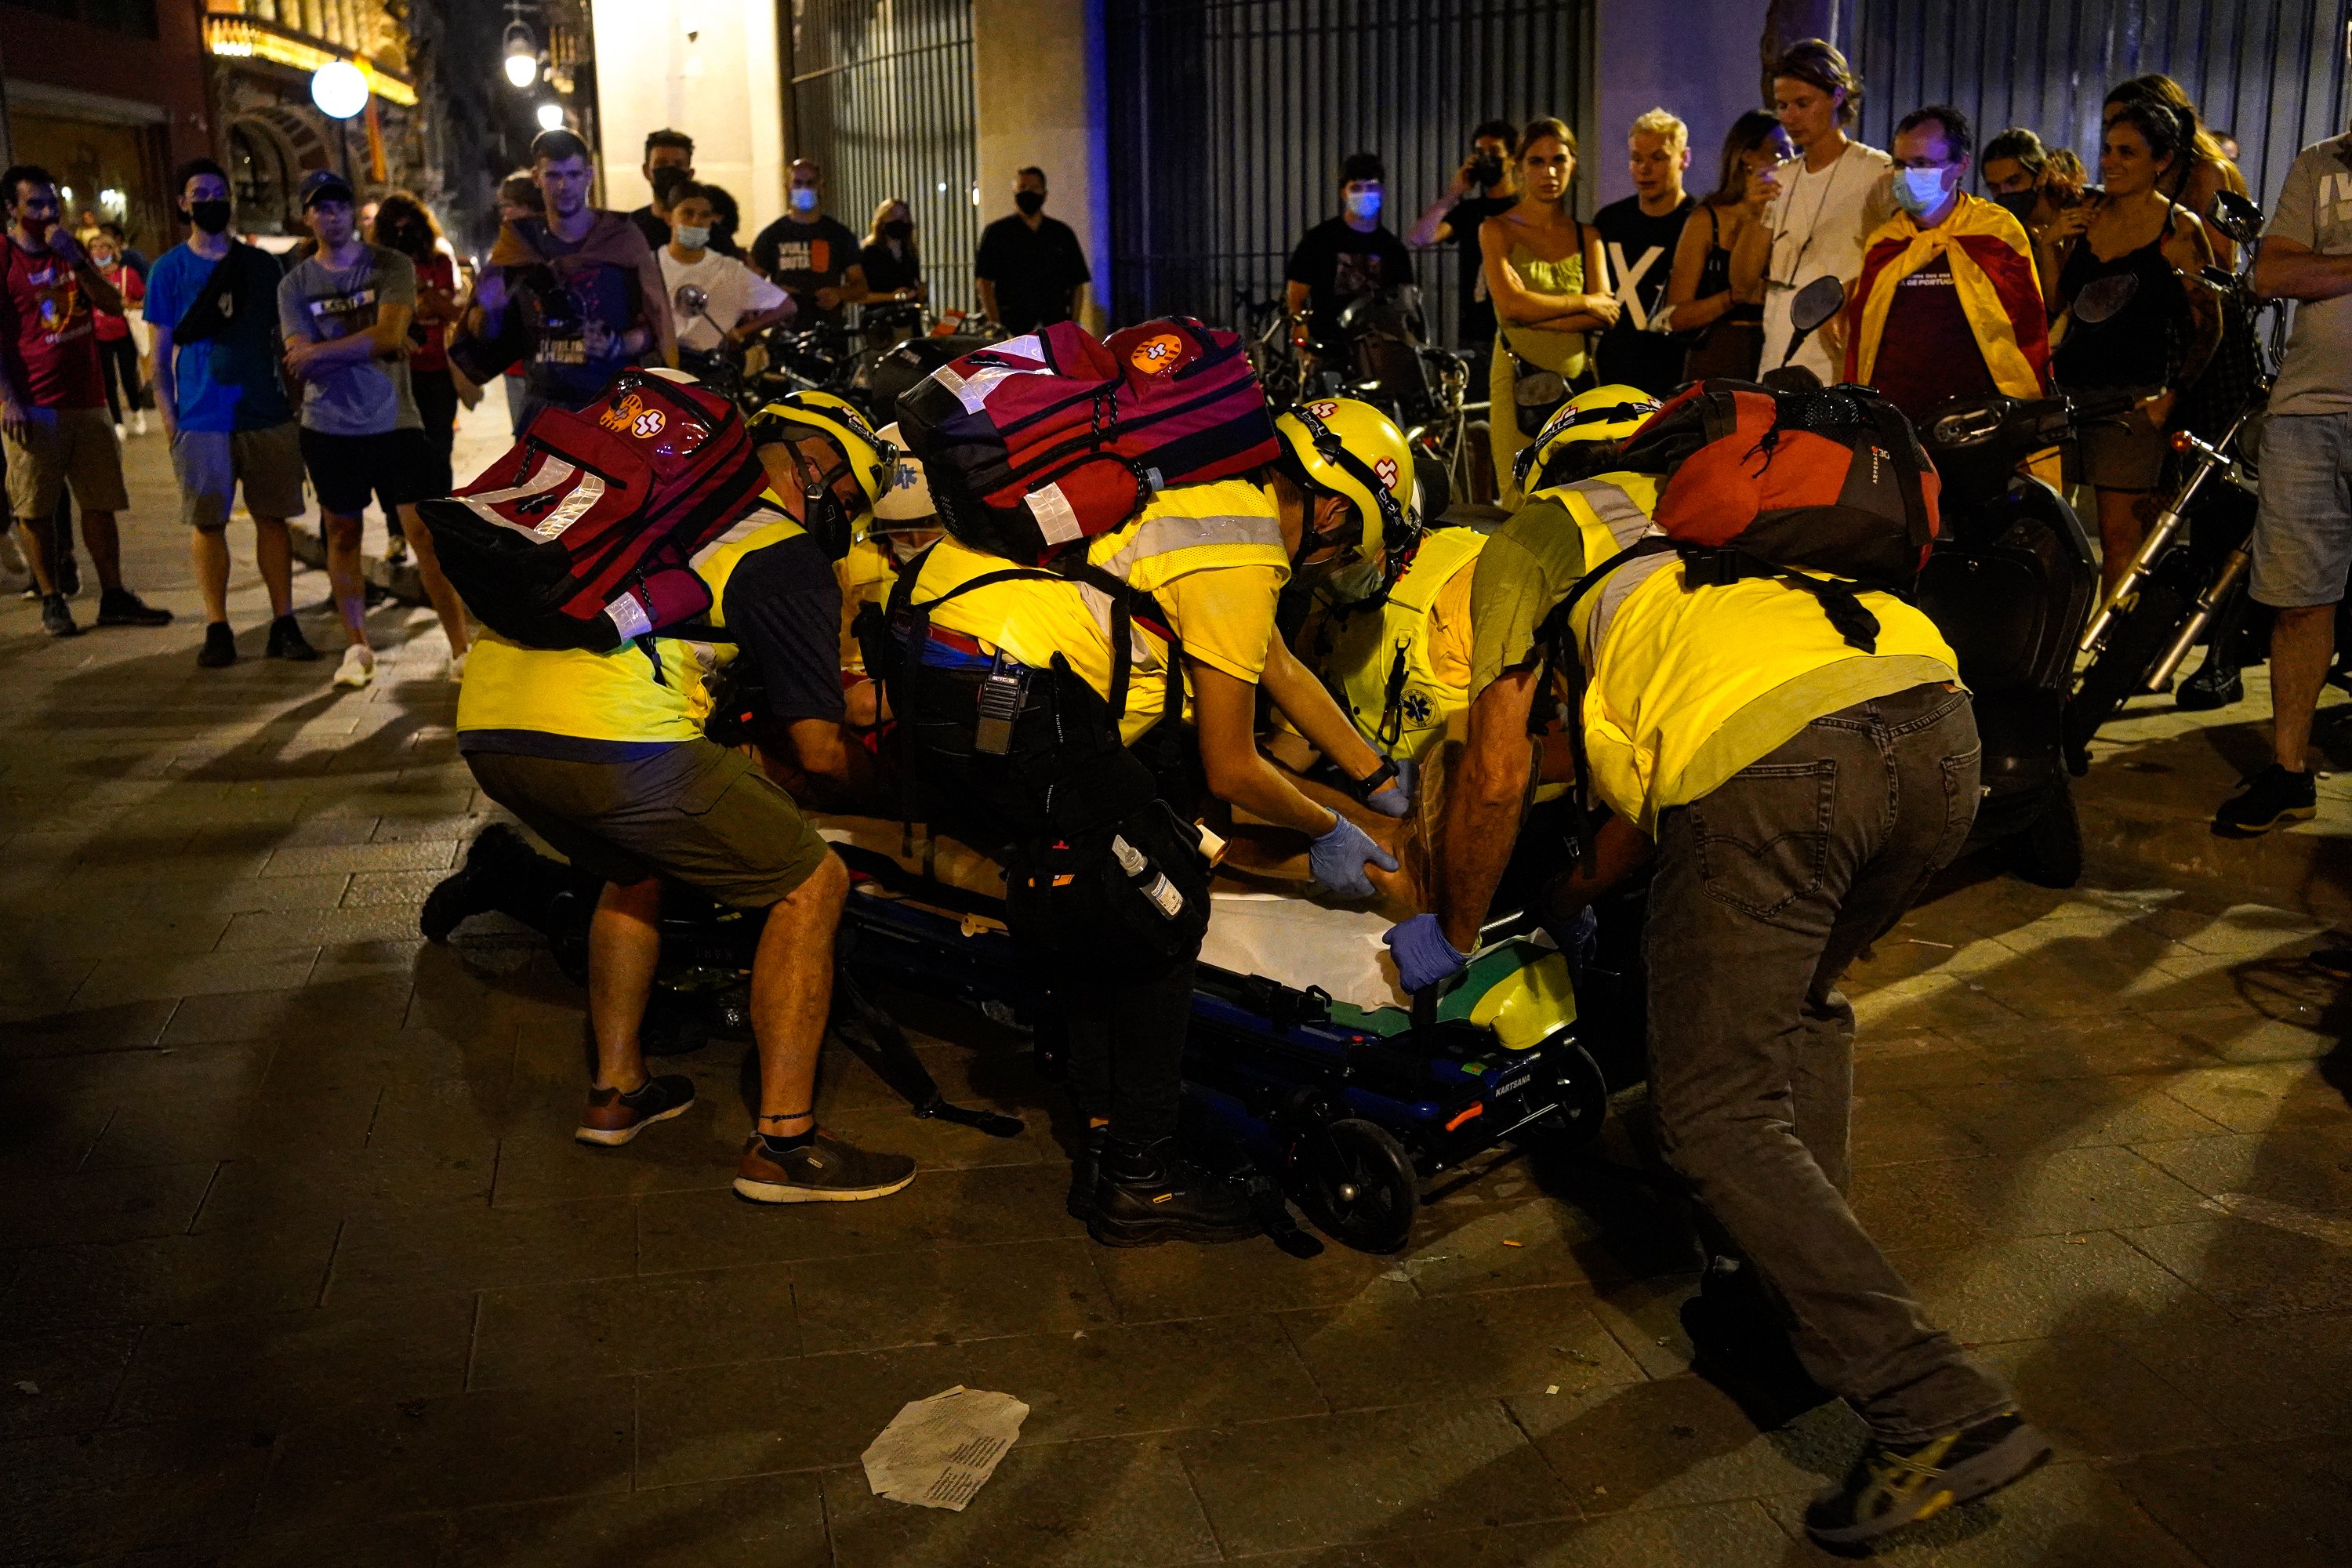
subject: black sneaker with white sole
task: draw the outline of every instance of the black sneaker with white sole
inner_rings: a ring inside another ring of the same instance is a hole
[[[2293,822],[2312,820],[2316,815],[2315,784],[2310,771],[2292,772],[2274,763],[2242,782],[2239,791],[2218,809],[2211,827],[2215,835],[2231,837],[2254,837]]]
[[[41,624],[43,631],[53,639],[79,636],[80,628],[73,618],[67,597],[62,594],[52,594],[43,597],[41,603]]]
[[[917,1173],[917,1163],[908,1156],[860,1150],[819,1128],[808,1141],[777,1143],[755,1132],[746,1146],[732,1189],[740,1195],[755,1203],[780,1204],[861,1201],[890,1195],[908,1185]]]

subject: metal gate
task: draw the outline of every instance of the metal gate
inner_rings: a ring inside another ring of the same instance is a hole
[[[793,0],[785,64],[790,90],[791,153],[816,158],[825,173],[828,210],[863,237],[876,205],[889,196],[908,198],[934,309],[972,308],[971,264],[978,237],[971,0]]]
[[[2241,168],[2267,210],[2300,146],[2346,131],[2346,0],[2042,0],[2033,4],[1956,5],[1950,0],[1861,0],[1854,20],[1853,61],[1866,86],[1861,122],[1863,140],[1884,148],[1902,114],[1928,102],[1949,101],[1975,118],[1980,140],[2009,125],[2033,128],[2047,142],[2075,148],[2096,176],[2100,109],[2107,89],[2136,75],[2162,71],[2180,81],[2210,126],[2234,133],[2241,146]]]
[[[1110,137],[1115,321],[1180,312],[1225,321],[1242,299],[1278,295],[1289,250],[1308,227],[1337,212],[1339,160],[1356,150],[1380,153],[1389,170],[1386,223],[1402,235],[1443,189],[1466,151],[1469,130],[1485,118],[1556,115],[1576,127],[1589,156],[1592,9],[1589,0],[1128,0],[1108,7]],[[1415,257],[1431,331],[1453,343],[1456,259],[1449,246]],[[1591,174],[1579,172],[1580,210],[1590,213]]]

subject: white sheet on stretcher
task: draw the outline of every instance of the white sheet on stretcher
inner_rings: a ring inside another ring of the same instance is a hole
[[[1336,1000],[1367,1009],[1410,1004],[1397,985],[1397,971],[1381,938],[1391,922],[1376,911],[1324,906],[1309,899],[1279,893],[1218,889],[1213,891],[1211,922],[1202,946],[1202,962],[1234,973],[1263,975],[1299,990],[1318,985]],[[1003,896],[1001,868],[954,840],[931,838],[923,828],[877,819],[827,816],[815,819],[825,838],[888,855],[908,871],[992,898]]]

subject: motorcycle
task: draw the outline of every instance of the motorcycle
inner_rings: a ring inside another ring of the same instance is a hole
[[[1919,575],[1916,600],[1954,649],[1962,679],[1972,694],[1983,752],[1980,803],[1966,849],[1992,849],[2013,872],[2041,886],[2073,887],[2083,869],[2082,835],[2063,750],[2066,694],[2078,637],[2097,597],[2097,562],[2079,518],[2057,489],[2021,469],[2032,455],[2070,440],[2082,425],[2123,415],[2128,398],[2081,403],[2064,396],[2026,399],[1998,396],[1954,400],[1930,412],[1917,432],[1941,481],[1942,527]],[[1765,374],[1766,384],[1790,390],[1817,386],[1818,377],[1790,363],[1807,337],[1843,308],[1843,284],[1830,277],[1809,283],[1792,302],[1793,338],[1781,363]]]
[[[2277,354],[2265,353],[2253,395],[2222,432],[2210,439],[2187,427],[2172,433],[2171,446],[2186,463],[2185,471],[2130,564],[2082,634],[2080,651],[2087,660],[2067,706],[2066,723],[2067,764],[2077,776],[2088,769],[2090,742],[2132,696],[2171,690],[2179,668],[2210,626],[2219,644],[2226,644],[2242,606],[2256,511],[2254,453]],[[2261,308],[2248,280],[2263,219],[2259,206],[2226,191],[2216,199],[2212,223],[2241,247],[2240,268],[2233,274],[2209,268],[2206,280],[2254,310]],[[2231,652],[2225,645],[2214,650],[2227,667]]]

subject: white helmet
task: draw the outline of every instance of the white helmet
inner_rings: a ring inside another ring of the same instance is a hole
[[[924,522],[934,518],[937,512],[921,463],[908,450],[900,435],[899,427],[895,422],[878,432],[880,437],[897,449],[897,463],[887,487],[876,499],[873,510],[876,521],[886,526]]]

